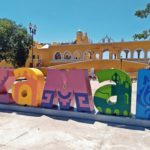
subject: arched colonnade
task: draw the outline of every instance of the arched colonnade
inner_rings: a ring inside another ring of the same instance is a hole
[[[101,51],[97,50],[83,50],[85,51],[77,50],[72,52],[69,50],[63,51],[65,52],[57,51],[53,54],[53,60],[56,61],[76,61],[83,60],[81,61],[94,60],[108,60],[123,59],[146,59],[150,58],[150,50],[146,51],[144,49],[140,48],[134,50],[126,49],[128,48],[116,51],[110,51],[109,49],[105,49]]]

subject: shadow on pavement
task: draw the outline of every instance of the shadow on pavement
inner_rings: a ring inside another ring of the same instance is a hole
[[[150,130],[150,128],[146,128],[137,126],[134,126],[122,124],[108,123],[107,124],[107,125],[112,127],[121,128],[133,130],[137,130],[144,131],[146,129]]]
[[[5,110],[0,110],[0,112],[5,113],[15,113],[19,115],[23,115],[28,116],[37,117],[46,116],[55,120],[67,121],[71,120],[82,123],[89,124],[94,124],[95,122],[99,122],[97,121],[90,120],[86,119],[82,119],[73,117],[64,117],[54,116],[48,115],[38,114],[25,112],[11,111],[7,110],[3,111]],[[144,131],[146,129],[150,130],[150,128],[146,128],[137,126],[133,126],[122,124],[117,124],[108,122],[104,122],[100,121],[102,122],[98,121],[101,123],[107,124],[109,126],[117,128],[121,128],[133,130],[137,130]]]

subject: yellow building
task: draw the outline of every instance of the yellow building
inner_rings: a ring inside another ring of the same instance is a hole
[[[70,63],[81,61],[98,60],[106,60],[104,59],[111,60],[118,60],[122,59],[124,60],[140,62],[147,63],[150,57],[150,41],[134,41],[124,42],[126,41],[118,42],[112,42],[111,37],[110,39],[107,35],[105,38],[104,37],[100,43],[92,43],[89,39],[87,33],[84,33],[80,31],[79,30],[76,34],[76,40],[71,43],[57,43],[55,42],[51,44],[44,44],[46,45],[40,44],[36,44],[34,48],[34,67],[39,66],[46,67],[59,64]],[[32,62],[31,59],[31,50],[29,56],[30,56],[27,62],[27,67]]]

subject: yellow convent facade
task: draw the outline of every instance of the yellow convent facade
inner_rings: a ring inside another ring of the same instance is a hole
[[[104,60],[118,60],[122,59],[123,60],[134,61],[138,62],[147,63],[150,57],[150,41],[136,41],[124,42],[126,41],[118,42],[112,42],[110,38],[107,36],[101,40],[103,41],[99,43],[92,43],[89,39],[87,33],[83,33],[82,31],[78,31],[76,34],[76,38],[74,42],[70,43],[55,43],[43,45],[41,44],[36,44],[34,48],[34,67],[39,66],[47,67],[55,65],[63,64],[68,63],[91,61],[91,60],[95,61],[95,60],[99,61]],[[30,52],[30,56],[27,62],[27,66],[29,66],[32,61],[31,60],[31,50]]]

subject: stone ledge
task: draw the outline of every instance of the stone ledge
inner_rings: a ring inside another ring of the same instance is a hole
[[[0,104],[0,110],[5,111],[23,112],[28,113],[39,114],[51,116],[61,117],[74,118],[86,120],[97,121],[108,123],[113,123],[127,125],[136,126],[141,127],[150,128],[150,120],[148,120],[138,119],[133,116],[131,118],[127,117],[113,116],[109,115],[105,115],[93,113],[86,113],[74,111],[66,111],[53,109],[39,108],[23,106],[14,105],[6,104]]]

